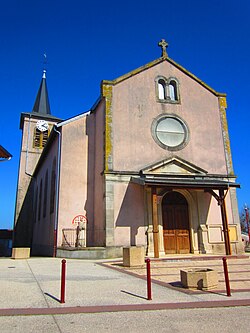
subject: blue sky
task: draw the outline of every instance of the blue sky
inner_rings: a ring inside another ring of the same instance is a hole
[[[246,0],[187,0],[154,2],[146,0],[109,1],[85,0],[42,0],[0,0],[0,71],[1,75],[0,86],[0,103],[1,119],[0,142],[13,156],[12,160],[0,164],[1,189],[0,200],[0,228],[11,228],[13,224],[21,134],[19,124],[21,112],[31,112],[42,76],[43,62],[43,52],[47,53],[47,81],[52,115],[66,119],[88,110],[99,96],[101,79],[113,79],[147,63],[161,56],[161,52],[157,44],[160,39],[164,38],[169,42],[168,53],[170,57],[219,92],[226,92],[228,104],[227,114],[235,174],[242,186],[238,193],[239,210],[246,203],[250,206],[249,184],[249,168],[250,164],[249,141],[250,128],[249,124],[250,68],[250,1]]]

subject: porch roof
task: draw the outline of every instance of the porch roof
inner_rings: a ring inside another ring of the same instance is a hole
[[[10,160],[12,157],[12,156],[1,144],[0,146],[0,161]]]
[[[220,189],[226,189],[230,187],[240,188],[240,184],[227,180],[217,179],[213,179],[205,177],[195,177],[189,178],[181,177],[175,178],[151,176],[144,175],[139,177],[131,177],[131,181],[134,183],[145,186],[145,185],[150,186],[158,186],[172,188],[183,188],[202,189],[206,190],[207,189],[219,190]]]

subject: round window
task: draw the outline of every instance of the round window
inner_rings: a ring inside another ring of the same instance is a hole
[[[159,118],[155,119],[152,125],[152,133],[155,140],[161,147],[167,149],[171,150],[175,150],[183,148],[187,142],[188,130],[187,126],[184,121],[175,116],[167,115]]]

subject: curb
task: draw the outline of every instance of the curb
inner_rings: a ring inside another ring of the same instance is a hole
[[[245,299],[241,300],[231,300],[219,301],[193,302],[171,303],[163,303],[145,304],[123,305],[117,305],[95,306],[87,306],[47,308],[32,308],[0,309],[0,316],[16,316],[39,315],[56,315],[69,314],[92,313],[117,312],[134,311],[166,310],[183,309],[208,308],[233,307],[250,306],[250,299]]]

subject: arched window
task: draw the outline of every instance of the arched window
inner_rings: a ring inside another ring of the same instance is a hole
[[[179,93],[179,84],[177,80],[177,79],[171,77],[167,79],[166,78],[162,76],[158,76],[155,80],[156,84],[156,96],[158,101],[164,103],[178,103],[180,102]]]
[[[165,100],[166,98],[166,84],[164,80],[162,79],[161,78],[158,82],[158,98],[161,100]]]
[[[167,80],[166,78],[162,76],[157,76],[155,80],[156,86],[156,92],[157,100],[160,101],[165,101],[167,97]]]
[[[177,82],[175,80],[171,80],[169,83],[169,97],[171,101],[176,101],[178,100],[177,87]]]
[[[51,178],[50,195],[50,213],[51,215],[54,211],[55,200],[56,186],[56,158],[54,158],[53,163],[51,174]]]
[[[46,217],[47,205],[47,199],[48,183],[48,170],[46,171],[45,182],[44,190],[43,205],[43,217]]]

